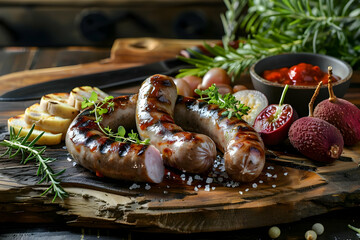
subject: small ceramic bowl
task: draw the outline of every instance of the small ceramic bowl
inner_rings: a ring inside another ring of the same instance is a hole
[[[260,91],[268,98],[269,104],[278,104],[285,85],[269,81],[261,77],[264,71],[286,67],[290,67],[302,63],[306,63],[319,66],[323,72],[327,72],[328,66],[332,66],[334,75],[339,76],[342,80],[333,83],[333,89],[336,96],[340,98],[344,96],[350,84],[350,81],[353,71],[350,65],[339,59],[327,55],[308,53],[287,53],[264,58],[255,63],[250,69],[250,74],[253,86],[256,90]],[[301,86],[289,85],[289,87],[284,102],[293,106],[300,117],[309,115],[308,105],[314,93],[316,86]],[[329,97],[327,85],[323,85],[315,102],[314,107],[321,101]]]

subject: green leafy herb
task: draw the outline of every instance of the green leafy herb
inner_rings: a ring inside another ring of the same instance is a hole
[[[205,90],[195,89],[195,92],[199,95],[201,100],[205,100],[206,102],[210,104],[214,104],[218,105],[221,109],[226,109],[222,114],[230,118],[233,116],[237,117],[239,119],[243,118],[242,117],[242,116],[247,115],[249,110],[251,108],[243,104],[235,98],[235,96],[230,93],[223,95],[218,92],[218,89],[214,83],[212,86]]]
[[[224,0],[227,10],[225,14],[221,16],[224,27],[223,47],[217,45],[211,46],[203,44],[212,57],[189,50],[195,58],[178,57],[182,60],[195,66],[194,68],[182,69],[177,77],[189,75],[203,76],[210,68],[219,67],[227,70],[229,74],[236,78],[242,73],[247,71],[256,61],[264,57],[289,52],[311,52],[325,54],[340,58],[350,63],[355,68],[360,66],[360,2],[356,0],[345,1],[337,0],[248,0]],[[239,40],[239,46],[235,49],[227,45],[234,40]],[[247,34],[244,38],[239,36],[240,29]],[[248,7],[246,14],[239,14],[246,11],[245,6]]]
[[[110,110],[108,109],[114,110],[114,102],[110,100],[112,100],[114,96],[108,96],[102,101],[98,103],[98,96],[96,92],[92,92],[92,93],[89,99],[84,98],[84,100],[82,103],[82,108],[93,107],[93,110],[90,112],[95,114],[95,121],[102,132],[108,136],[115,139],[117,141],[134,143],[139,144],[144,144],[146,145],[150,143],[150,139],[140,140],[139,135],[132,130],[126,138],[126,131],[123,126],[119,126],[116,133],[109,127],[104,127],[100,124],[103,119],[102,115],[106,114]]]
[[[35,146],[35,144],[42,136],[44,132],[31,141],[28,141],[34,129],[35,125],[33,125],[26,136],[20,136],[22,129],[22,127],[16,135],[14,128],[10,126],[10,135],[9,140],[3,140],[0,144],[8,148],[7,149],[4,154],[1,155],[1,157],[8,155],[10,159],[20,154],[22,158],[21,164],[25,164],[31,160],[35,160],[38,166],[37,175],[41,177],[41,179],[38,183],[46,182],[50,182],[51,184],[40,196],[46,195],[50,190],[54,195],[53,202],[58,197],[62,199],[68,196],[64,189],[60,186],[60,180],[56,178],[63,173],[65,169],[59,172],[55,173],[49,165],[49,163],[53,162],[57,159],[53,158],[47,157],[42,156],[46,149],[46,146]],[[15,151],[13,154],[13,149]]]

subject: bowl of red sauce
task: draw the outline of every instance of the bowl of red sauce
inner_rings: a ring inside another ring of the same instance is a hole
[[[319,82],[322,81],[323,83],[315,103],[316,104],[329,97],[327,88],[328,78],[327,70],[330,65],[333,70],[333,75],[332,79],[334,92],[337,97],[343,97],[349,87],[353,71],[350,65],[339,59],[326,55],[310,53],[287,53],[264,58],[256,62],[250,69],[250,74],[253,86],[257,90],[262,92],[268,98],[269,104],[275,104],[279,102],[283,89],[287,83],[289,86],[284,102],[293,106],[297,112],[299,116],[308,116],[308,104]]]

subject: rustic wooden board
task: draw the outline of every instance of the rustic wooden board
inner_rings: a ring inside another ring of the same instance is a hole
[[[56,170],[67,169],[61,178],[65,189],[71,194],[68,199],[51,202],[51,197],[40,197],[39,195],[44,189],[45,185],[37,185],[36,168],[34,164],[21,165],[18,158],[12,160],[6,157],[0,158],[0,215],[3,215],[0,222],[24,222],[63,221],[72,226],[87,226],[95,222],[101,227],[134,227],[149,231],[193,232],[225,231],[264,226],[276,223],[292,222],[306,217],[327,212],[340,207],[356,206],[360,203],[359,190],[360,171],[357,167],[359,163],[354,162],[352,157],[359,159],[359,155],[350,150],[339,160],[329,166],[317,166],[306,158],[299,157],[292,152],[286,154],[274,150],[268,152],[266,167],[260,177],[253,182],[244,184],[231,181],[221,173],[221,164],[207,175],[203,176],[184,173],[171,169],[167,169],[165,180],[160,184],[135,183],[96,177],[93,173],[74,163],[63,145],[48,148],[46,155],[58,158],[51,166]],[[330,171],[321,176],[318,172],[322,168],[339,168],[340,171]],[[1,126],[0,138],[7,137],[6,126]],[[19,210],[22,214],[21,218],[6,213]],[[48,218],[42,218],[44,211],[42,206],[46,206]],[[4,148],[0,148],[0,153],[4,152]]]
[[[274,224],[292,222],[310,216],[322,214],[337,209],[360,206],[360,144],[344,150],[343,156],[331,165],[319,165],[300,155],[286,143],[281,146],[267,151],[267,164],[261,176],[254,182],[245,184],[235,183],[221,175],[221,171],[217,168],[205,176],[197,176],[168,169],[164,182],[160,184],[137,183],[100,178],[79,166],[74,164],[63,145],[48,148],[45,155],[56,157],[57,161],[52,164],[53,169],[67,169],[61,177],[65,190],[71,194],[68,199],[51,202],[51,197],[39,197],[47,185],[37,185],[36,166],[32,163],[25,165],[19,164],[19,159],[0,158],[0,222],[29,223],[61,222],[72,226],[108,228],[127,228],[145,231],[155,231],[185,233],[225,231],[265,226]],[[33,83],[82,74],[131,66],[139,64],[134,56],[143,56],[142,63],[165,59],[186,47],[192,46],[197,42],[189,41],[183,44],[173,40],[161,40],[145,39],[139,40],[125,39],[115,43],[109,58],[102,61],[80,65],[19,72],[0,77],[0,84],[5,83],[0,90],[2,92]],[[19,114],[34,102],[0,103],[0,140],[7,137],[6,122],[7,118]],[[349,90],[347,98],[358,104],[360,99],[358,89]],[[132,86],[114,92],[136,92],[139,86]],[[250,79],[246,75],[242,82],[250,86]],[[358,84],[360,74],[356,74],[355,79]],[[164,50],[172,48],[169,52],[161,54]],[[4,148],[0,148],[0,154],[4,152]]]

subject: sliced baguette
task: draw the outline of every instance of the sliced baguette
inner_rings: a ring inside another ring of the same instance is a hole
[[[49,114],[48,112],[43,111],[40,105],[40,104],[36,103],[26,109],[24,118],[26,123],[29,125],[35,124],[35,126],[40,128],[48,132],[57,133],[61,133],[65,135],[68,128],[72,120],[73,119],[59,117],[59,116]]]
[[[97,87],[83,86],[82,87],[78,87],[73,89],[70,93],[70,96],[67,103],[79,110],[81,110],[82,109],[81,104],[84,100],[84,98],[90,98],[91,95],[93,91],[98,94],[98,101],[102,101],[104,98],[108,96],[108,94],[107,94],[98,88]]]
[[[16,134],[22,129],[20,133],[20,136],[26,136],[29,132],[31,128],[31,126],[26,123],[24,114],[22,114],[8,119],[8,128],[9,132],[10,130],[11,125],[13,127]],[[49,132],[45,132],[42,137],[38,140],[36,144],[41,145],[56,145],[61,143],[62,139],[62,135],[61,133],[55,134]],[[43,131],[44,130],[38,129],[36,126],[28,140],[29,141],[31,141],[40,135]]]
[[[40,105],[41,109],[45,112],[49,113],[49,114],[58,116],[63,118],[74,119],[79,112],[79,110],[78,110],[69,104],[68,105],[68,101],[70,94],[68,93],[54,93],[45,95],[41,98]]]

